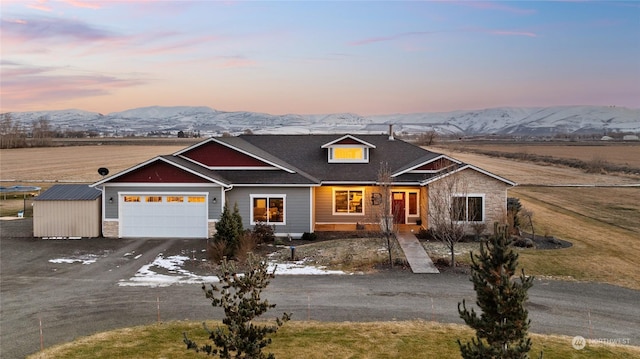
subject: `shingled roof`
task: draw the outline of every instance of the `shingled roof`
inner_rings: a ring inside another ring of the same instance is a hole
[[[375,146],[369,153],[369,163],[329,163],[327,149],[323,149],[322,146],[335,140],[342,136],[333,134],[321,135],[241,135],[232,141],[243,140],[297,168],[302,168],[308,174],[325,183],[373,182],[377,180],[380,164],[385,162],[389,165],[391,172],[396,172],[412,163],[429,161],[440,156],[440,154],[431,152],[404,141],[398,140],[390,140],[388,135],[352,135]],[[418,176],[414,174],[409,176],[402,175],[395,178],[393,182],[413,182],[428,178],[429,174],[422,174]]]
[[[318,186],[324,184],[375,184],[378,180],[381,164],[386,163],[393,177],[393,184],[423,185],[437,178],[436,171],[413,170],[443,158],[450,161],[452,166],[449,170],[471,167],[441,154],[432,152],[407,142],[394,139],[386,134],[365,134],[351,135],[329,134],[294,135],[266,135],[241,135],[237,137],[227,137],[211,138],[170,155],[160,156],[113,176],[93,184],[95,186],[109,181],[153,161],[161,160],[226,187],[248,185]],[[267,169],[244,169],[240,166],[236,168],[209,168],[187,158],[183,155],[200,146],[204,146],[211,142],[216,142],[268,164],[274,167]],[[342,163],[329,160],[329,147],[346,139],[364,144],[369,148],[368,162],[358,162]],[[473,167],[473,168],[510,184],[507,180]]]

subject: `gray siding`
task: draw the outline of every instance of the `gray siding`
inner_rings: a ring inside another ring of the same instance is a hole
[[[228,192],[226,199],[231,210],[237,202],[240,214],[243,219],[243,224],[244,228],[252,228],[250,215],[251,211],[251,195],[262,194],[282,194],[286,195],[285,207],[285,225],[280,225],[276,224],[275,232],[280,235],[299,235],[305,232],[311,232],[311,225],[310,221],[311,211],[311,192],[310,188],[272,187],[236,187]]]
[[[219,219],[222,211],[223,199],[223,192],[221,187],[161,187],[129,187],[117,186],[117,187],[105,185],[104,201],[105,205],[104,216],[105,219],[118,219],[118,203],[119,193],[123,192],[134,193],[176,193],[187,193],[191,192],[204,193],[208,193],[208,218],[211,220]],[[212,203],[214,196],[216,199],[216,204]],[[113,198],[113,203],[109,203],[109,198]]]

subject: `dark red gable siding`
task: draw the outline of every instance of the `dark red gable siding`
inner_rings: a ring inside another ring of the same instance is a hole
[[[200,183],[207,182],[206,180],[193,174],[159,160],[114,179],[110,182],[157,183]]]
[[[441,159],[434,161],[415,169],[416,170],[420,170],[424,171],[431,170],[431,171],[435,170],[439,170],[443,168],[447,167],[453,164],[453,162],[449,160],[445,159]]]
[[[207,166],[216,167],[259,167],[270,166],[263,162],[225,146],[217,143],[211,142],[197,147],[182,154],[184,156],[197,162]]]
[[[354,139],[350,138],[346,138],[342,140],[335,143],[336,144],[344,145],[345,144],[358,144],[362,145],[362,143]]]

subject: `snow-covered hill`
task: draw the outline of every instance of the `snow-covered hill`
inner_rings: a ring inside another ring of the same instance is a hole
[[[199,132],[204,136],[221,134],[226,131],[233,134],[250,130],[254,133],[378,133],[387,131],[389,124],[393,124],[395,132],[418,133],[433,130],[442,134],[471,135],[486,135],[490,134],[507,135],[548,136],[560,133],[573,134],[623,132],[640,132],[640,109],[596,106],[576,106],[533,108],[494,108],[472,111],[459,111],[443,113],[423,113],[364,116],[350,113],[307,115],[288,114],[278,115],[250,112],[231,112],[217,111],[208,107],[169,107],[153,106],[112,113],[106,115],[78,110],[19,112],[11,114],[14,119],[27,125],[40,118],[48,118],[53,128],[64,130],[76,130],[93,131],[107,135],[146,135],[152,132],[172,132],[185,131]]]

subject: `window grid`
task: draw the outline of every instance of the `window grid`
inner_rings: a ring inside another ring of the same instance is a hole
[[[484,221],[484,199],[482,196],[474,195],[469,195],[467,196],[453,196],[451,206],[451,216],[454,221],[463,222],[480,222]]]

